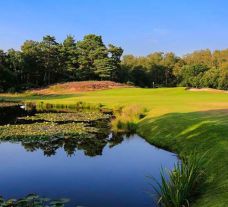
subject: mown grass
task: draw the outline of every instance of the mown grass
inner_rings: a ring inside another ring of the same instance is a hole
[[[206,185],[200,189],[202,195],[191,206],[221,207],[227,206],[228,200],[228,158],[227,154],[228,150],[228,133],[227,129],[228,125],[228,110],[214,110],[183,113],[170,113],[162,116],[144,119],[139,125],[138,132],[144,137],[146,137],[149,142],[156,145],[178,153],[182,157],[194,150],[201,154],[202,154],[206,151],[210,150],[206,156],[206,159],[211,161],[205,166],[206,176]]]
[[[226,207],[228,203],[228,158],[227,154],[228,150],[228,94],[224,93],[197,92],[187,91],[183,88],[146,89],[134,88],[120,89],[116,89],[81,93],[73,95],[38,96],[34,96],[30,94],[26,94],[10,95],[11,94],[0,95],[0,98],[11,100],[15,100],[31,101],[39,103],[64,104],[74,104],[80,101],[92,104],[98,104],[102,103],[104,106],[115,110],[119,108],[134,105],[139,105],[140,107],[148,109],[147,116],[137,122],[137,132],[151,143],[178,153],[182,157],[194,150],[201,155],[206,151],[211,150],[205,157],[211,162],[205,166],[206,176],[206,184],[200,189],[201,195],[190,206],[205,207]]]

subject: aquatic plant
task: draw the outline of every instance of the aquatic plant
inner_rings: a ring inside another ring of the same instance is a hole
[[[38,113],[33,116],[21,117],[17,119],[22,120],[27,120],[40,121],[59,122],[69,121],[80,122],[88,122],[100,120],[104,119],[108,119],[110,116],[106,114],[104,114],[98,111],[76,111],[78,112],[70,113]]]
[[[70,202],[69,201],[69,199],[65,198],[56,200],[52,200],[48,198],[41,197],[35,194],[30,194],[26,196],[26,197],[18,199],[6,199],[6,200],[2,197],[0,197],[0,207],[64,207],[66,203]]]
[[[69,156],[73,155],[77,149],[84,151],[85,155],[92,156],[101,155],[104,147],[108,142],[108,134],[110,133],[109,120],[110,116],[109,114],[105,114],[97,110],[82,110],[84,111],[58,113],[56,112],[46,112],[38,113],[30,112],[34,115],[27,114],[20,117],[16,117],[10,124],[0,125],[0,141],[19,142],[23,145],[26,150],[30,151],[34,151],[38,149],[42,150],[45,156],[54,156],[58,148],[63,148]]]
[[[191,198],[197,194],[199,189],[200,185],[202,185],[204,181],[204,177],[205,173],[203,167],[205,163],[204,155],[199,155],[195,153],[192,153],[185,159],[181,163],[180,161],[175,165],[173,170],[166,172],[163,168],[161,171],[161,182],[155,180],[156,185],[152,185],[154,189],[157,194],[158,199],[157,200],[158,205],[162,207],[190,207]]]
[[[90,132],[96,132],[97,130],[96,128],[90,127],[86,127],[85,124],[81,123],[73,123],[61,124],[57,124],[53,122],[41,122],[43,123],[24,124],[12,125],[8,125],[0,126],[0,139],[3,140],[18,138],[25,139],[31,137],[44,138],[49,138],[57,136],[59,137],[69,135],[78,135],[87,134]]]
[[[72,135],[73,136],[79,136],[83,134],[89,137],[92,137],[88,134],[93,134],[102,133],[109,128],[108,123],[110,116],[99,111],[83,111],[85,110],[72,113],[37,113],[31,116],[27,116],[23,115],[19,117],[14,118],[12,122],[6,122],[5,125],[0,126],[0,140],[10,139],[17,138],[15,139],[22,138],[36,137],[39,139],[55,137],[63,137]],[[101,124],[104,122],[106,124]]]

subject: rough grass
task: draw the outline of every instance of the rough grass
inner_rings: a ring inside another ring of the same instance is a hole
[[[135,133],[137,129],[137,125],[140,120],[146,116],[147,109],[139,105],[127,105],[129,106],[121,107],[114,111],[115,120],[114,118],[112,121],[112,129],[115,133],[116,132]]]
[[[228,203],[228,136],[228,94],[224,93],[212,93],[203,91],[199,92],[188,91],[182,88],[146,89],[134,88],[121,88],[115,89],[90,92],[85,92],[77,94],[67,94],[63,95],[59,94],[44,96],[40,96],[28,94],[8,95],[0,95],[0,99],[15,100],[19,100],[57,104],[74,104],[80,101],[93,104],[101,103],[110,108],[117,109],[120,107],[132,105],[139,105],[149,110],[146,117],[139,122],[137,129],[138,133],[151,143],[178,153],[181,157],[194,150],[200,154],[210,150],[206,158],[210,161],[206,168],[206,184],[201,190],[201,196],[195,199],[195,203],[190,205],[196,207],[226,207]]]
[[[65,83],[57,84],[52,85],[46,88],[38,89],[32,91],[32,93],[43,95],[54,94],[69,94],[81,92],[91,91],[102,90],[106,89],[130,87],[129,85],[118,83],[110,81],[83,81],[79,82],[69,82]]]

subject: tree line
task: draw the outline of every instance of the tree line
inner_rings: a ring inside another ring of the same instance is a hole
[[[74,37],[70,35],[66,37],[64,41],[60,43],[56,41],[55,37],[48,35],[43,37],[42,41],[26,40],[19,51],[11,49],[6,52],[0,49],[0,91],[14,92],[31,88],[40,87],[59,82],[90,80],[111,80],[124,83],[128,83],[143,87],[170,87],[175,86],[198,87],[208,87],[228,90],[228,50],[215,50],[217,51],[204,50],[196,51],[190,54],[180,57],[171,52],[167,53],[157,52],[144,56],[138,57],[131,55],[126,55],[122,57],[123,49],[114,45],[110,44],[106,46],[101,37],[93,34],[85,35],[82,40],[76,41]]]
[[[65,40],[61,43],[57,42],[54,36],[44,36],[41,42],[31,40],[25,41],[21,47],[21,51],[18,51],[11,49],[6,52],[0,49],[0,91],[7,91],[23,90],[36,87],[40,87],[59,82],[89,80],[117,80],[117,71],[120,67],[121,57],[124,50],[111,44],[107,46],[103,43],[101,36],[91,34],[85,36],[82,40],[76,42],[73,36],[67,36]]]
[[[185,55],[181,57],[176,56],[174,53],[170,52],[168,53],[156,52],[144,57],[136,57],[132,55],[128,55],[123,57],[121,65],[122,65],[121,70],[122,75],[120,76],[120,80],[124,82],[129,81],[133,83],[142,87],[170,87],[177,86],[194,87],[198,88],[207,87],[228,90],[228,49],[224,50],[217,50],[213,52],[207,49],[208,50],[204,50],[196,51],[190,54]]]

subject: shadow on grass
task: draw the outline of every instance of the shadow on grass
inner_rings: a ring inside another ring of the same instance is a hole
[[[219,110],[215,110],[183,113],[172,113],[161,116],[160,117],[146,118],[139,123],[138,132],[141,136],[145,137],[150,143],[178,153],[180,157],[193,151],[204,154],[202,153],[209,151],[207,155],[208,162],[206,168],[207,183],[203,189],[201,189],[202,193],[202,197],[196,201],[196,206],[226,206],[228,203],[228,133],[228,109],[223,109]]]
[[[0,93],[0,100],[9,101],[20,101],[24,100],[22,101],[31,100],[29,101],[36,100],[45,100],[60,99],[71,98],[76,97],[80,97],[84,95],[82,94],[57,94],[41,95],[29,94],[25,94],[17,96],[11,95],[13,96],[9,95],[1,95]]]

